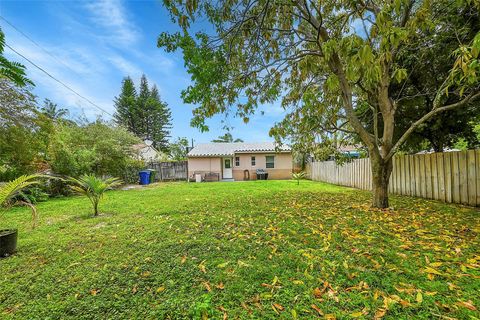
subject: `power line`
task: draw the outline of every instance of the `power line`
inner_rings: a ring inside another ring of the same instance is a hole
[[[40,49],[52,58],[57,62],[61,64],[70,70],[78,74],[75,70],[72,69],[67,65],[50,52],[44,48],[30,37],[2,16],[0,16],[0,18],[4,21],[11,27],[22,35]]]
[[[63,82],[56,78],[44,69],[20,53],[9,45],[5,44],[6,48],[7,47],[15,53],[27,61],[35,67],[44,73],[49,77],[59,83],[79,97],[83,99],[92,105],[106,114],[112,116],[113,118],[113,115],[84,96],[80,94]]]

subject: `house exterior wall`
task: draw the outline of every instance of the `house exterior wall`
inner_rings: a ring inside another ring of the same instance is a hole
[[[293,170],[292,153],[241,153],[236,155],[232,158],[233,164],[232,171],[234,180],[239,181],[245,180],[246,175],[244,170],[248,170],[250,180],[256,180],[256,169],[263,169],[269,174],[267,178],[273,180],[290,179]],[[188,176],[192,178],[195,173],[200,173],[203,175],[210,172],[219,173],[221,179],[223,178],[222,173],[222,157],[188,157]],[[266,168],[266,156],[274,156],[274,168]],[[240,165],[236,166],[235,157],[240,157]],[[251,156],[255,156],[255,166],[252,166],[251,161]]]
[[[141,161],[147,162],[151,162],[160,161],[163,155],[163,154],[152,147],[150,146],[146,146],[139,148],[135,148],[134,152],[136,153],[136,158]]]
[[[263,169],[269,174],[268,179],[276,180],[285,179],[290,179],[293,168],[292,155],[291,153],[242,153],[238,154],[235,154],[233,161],[233,178],[238,181],[245,180],[245,170],[248,170],[250,176],[250,180],[256,180],[256,169]],[[275,168],[266,168],[266,156],[275,156],[274,164]],[[240,165],[236,166],[235,156],[240,158]],[[252,166],[251,161],[251,156],[255,156],[255,166]]]
[[[191,177],[196,173],[200,173],[203,175],[210,172],[219,173],[221,179],[222,175],[222,158],[218,157],[188,157],[188,176]]]
[[[140,159],[144,161],[151,162],[159,160],[159,155],[157,151],[151,147],[146,147],[140,150],[139,151],[139,155]]]

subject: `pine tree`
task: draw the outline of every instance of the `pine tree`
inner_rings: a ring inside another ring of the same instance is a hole
[[[149,103],[150,92],[147,79],[144,73],[140,81],[140,85],[138,95],[136,101],[135,116],[137,119],[137,125],[139,129],[141,137],[145,139],[145,138],[154,139],[150,135],[151,132],[149,126],[149,120],[148,118],[152,116],[149,111],[151,111],[148,105]]]
[[[148,131],[155,147],[163,151],[168,151],[168,138],[170,137],[171,121],[171,112],[166,102],[161,101],[159,93],[157,87],[154,85],[151,90],[147,105],[148,111],[151,116],[147,118],[151,121],[148,124],[149,131]]]
[[[136,120],[135,116],[134,111],[136,107],[136,103],[137,95],[134,83],[130,77],[123,78],[121,92],[119,96],[115,98],[114,102],[116,109],[116,113],[114,114],[114,118],[116,122],[126,128],[131,132],[137,135],[139,135],[136,125]]]
[[[115,116],[116,122],[125,127],[131,132],[143,139],[152,139],[154,147],[164,151],[168,151],[168,138],[170,137],[171,121],[171,112],[166,103],[161,100],[157,87],[155,85],[150,89],[146,76],[142,75],[139,88],[138,95],[131,77],[126,77],[123,81],[121,94],[115,100],[115,105],[117,109]]]

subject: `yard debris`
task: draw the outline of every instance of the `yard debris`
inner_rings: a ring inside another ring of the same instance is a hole
[[[317,306],[314,304],[312,304],[311,307],[313,309],[321,316],[324,316],[324,312]]]
[[[202,284],[208,292],[211,292],[212,290],[210,285],[208,281],[204,281],[206,282],[202,282]]]
[[[284,310],[284,307],[281,305],[277,303],[273,303],[272,305],[272,309],[277,313],[278,313]]]
[[[470,300],[466,301],[459,301],[455,304],[457,305],[468,309],[474,311],[478,310],[477,309],[473,304],[474,303]]]
[[[201,272],[206,273],[207,273],[205,264],[205,260],[204,260],[198,265],[198,269],[199,268]]]

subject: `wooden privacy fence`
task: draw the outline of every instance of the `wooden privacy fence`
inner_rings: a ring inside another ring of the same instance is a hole
[[[389,192],[397,194],[419,197],[475,206],[480,206],[480,150],[469,150],[465,151],[395,156],[393,160],[393,171],[390,179]],[[372,189],[372,178],[369,158],[365,159],[356,159],[342,166],[336,165],[334,161],[316,162],[309,164],[307,171],[311,180],[321,181],[368,190]]]
[[[187,169],[188,165],[188,161],[177,161],[175,162],[153,162],[148,165],[148,168],[156,170],[156,174],[155,179],[157,181],[182,180],[186,180],[188,175],[188,171]]]

